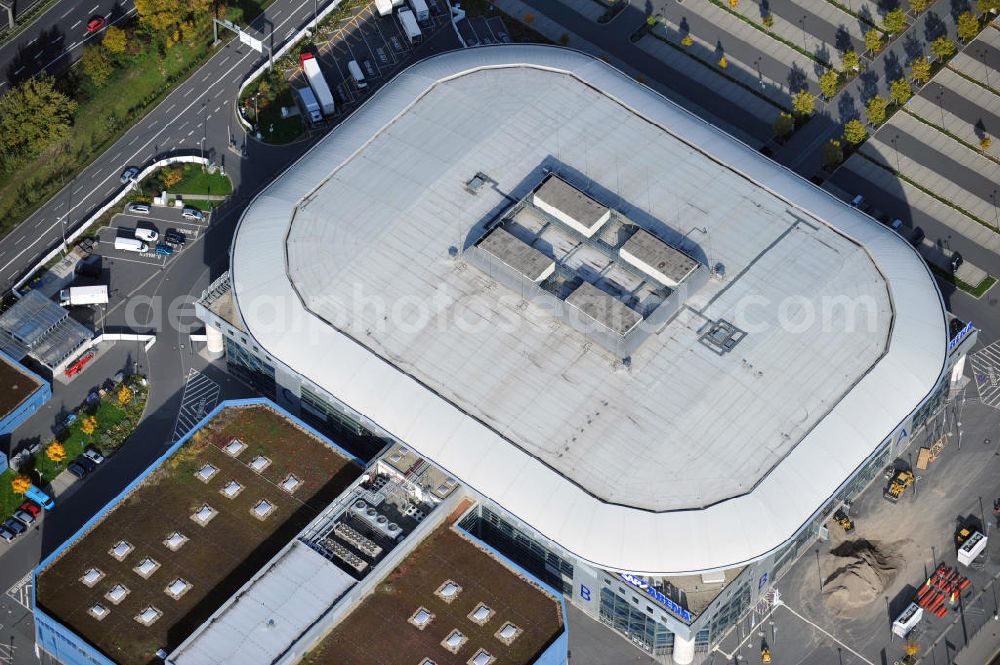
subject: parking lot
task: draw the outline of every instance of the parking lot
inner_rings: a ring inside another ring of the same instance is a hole
[[[321,67],[337,101],[337,116],[348,113],[369,96],[383,83],[415,60],[414,52],[424,44],[450,36],[456,48],[458,44],[451,29],[447,6],[443,0],[427,0],[429,19],[419,24],[422,37],[415,43],[411,43],[395,14],[383,17],[378,14],[373,4],[369,4],[356,14],[330,32],[317,36],[315,42]],[[348,70],[348,63],[353,60],[358,63],[365,78],[366,87],[358,87]],[[307,84],[302,73],[296,69],[291,78],[294,87],[303,87]]]
[[[120,213],[113,216],[110,225],[99,230],[98,241],[95,251],[106,258],[121,262],[138,264],[160,268],[165,265],[173,256],[182,251],[201,235],[207,227],[210,213],[206,213],[205,220],[200,222],[183,217],[181,209],[153,206],[149,215],[140,215],[128,213]],[[149,250],[143,253],[115,248],[115,238],[136,238],[136,229],[145,229],[154,230],[159,238],[154,242],[148,242]],[[167,232],[173,230],[185,238],[185,244],[170,243],[171,255],[158,254],[155,249],[157,245],[164,244]]]

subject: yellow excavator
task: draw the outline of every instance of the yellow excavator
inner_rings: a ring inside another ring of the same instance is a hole
[[[843,527],[846,533],[852,533],[855,527],[854,522],[849,517],[842,507],[841,509],[836,510],[833,516],[833,520],[842,527]]]
[[[893,502],[897,502],[904,492],[914,481],[915,477],[912,471],[908,469],[898,470],[883,493],[885,498]]]

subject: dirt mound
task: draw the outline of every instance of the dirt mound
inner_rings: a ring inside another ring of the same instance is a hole
[[[830,552],[828,562],[832,562],[833,570],[824,578],[823,589],[825,598],[830,609],[840,612],[867,605],[879,598],[894,580],[899,570],[906,563],[899,553],[901,543],[884,543],[862,539],[844,541]]]

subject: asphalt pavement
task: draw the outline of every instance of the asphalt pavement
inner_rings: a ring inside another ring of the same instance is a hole
[[[43,71],[53,75],[65,69],[79,58],[84,47],[101,39],[107,26],[94,33],[88,33],[85,26],[93,15],[100,15],[107,19],[109,25],[123,21],[135,11],[133,0],[60,0],[14,38],[0,46],[0,95],[4,94],[10,87]]]

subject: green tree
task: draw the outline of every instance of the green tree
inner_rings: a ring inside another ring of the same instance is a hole
[[[819,83],[822,94],[827,98],[833,97],[836,93],[840,79],[840,75],[834,69],[829,69],[822,74],[819,79]]]
[[[113,72],[114,68],[103,49],[96,45],[88,45],[84,50],[81,58],[84,73],[92,82],[96,87],[100,87],[104,85]]]
[[[910,82],[905,78],[900,78],[893,81],[890,86],[890,99],[898,106],[902,106],[909,100],[912,95],[912,88]]]
[[[769,28],[773,27],[774,21],[774,16],[770,13],[766,13],[762,18],[762,22],[765,27]]]
[[[681,40],[681,44],[686,47],[690,47],[694,42],[694,41],[690,34],[686,34]]]
[[[864,124],[858,119],[851,119],[844,125],[843,139],[853,145],[857,145],[866,139],[868,134],[867,129]]]
[[[127,46],[127,36],[124,30],[112,25],[107,28],[104,34],[102,41],[103,46],[111,53],[119,54],[124,52]]]
[[[933,40],[930,46],[930,50],[938,59],[943,61],[950,57],[955,53],[956,47],[955,43],[946,36],[941,36]]]
[[[164,33],[178,24],[190,9],[180,0],[135,0],[135,6],[140,22],[155,32]]]
[[[781,112],[776,119],[773,130],[776,138],[782,139],[788,136],[794,129],[794,119],[792,115],[786,112]]]
[[[801,116],[810,116],[815,110],[815,96],[805,89],[794,94],[793,99],[793,109],[795,113]]]
[[[909,0],[909,5],[912,11],[918,14],[926,10],[929,4],[929,0]]]
[[[984,134],[980,139],[980,144],[981,150],[985,152],[989,150],[992,144],[992,138],[988,135]]]
[[[865,109],[866,116],[869,124],[873,126],[877,126],[884,122],[886,117],[887,103],[886,99],[876,94],[867,101]]]
[[[857,52],[853,50],[850,50],[843,53],[842,58],[841,57],[843,70],[846,73],[854,72],[860,69],[860,58]]]
[[[958,16],[957,25],[957,33],[959,38],[964,42],[970,41],[978,35],[980,30],[980,25],[978,17],[968,11],[964,11]]]
[[[904,31],[907,25],[905,11],[901,8],[897,8],[887,12],[883,19],[883,23],[887,31],[892,34],[897,34]]]
[[[835,139],[831,139],[821,147],[821,155],[824,165],[829,168],[835,167],[842,162],[844,157],[842,147],[840,141]]]
[[[978,0],[977,7],[978,12],[983,14],[988,13],[996,13],[1000,12],[1000,0]]]
[[[42,75],[26,81],[8,91],[0,100],[0,152],[9,166],[13,162],[13,158],[33,156],[69,135],[74,111],[77,103],[55,88],[53,77]]]
[[[920,84],[926,84],[929,80],[931,76],[931,69],[928,57],[924,56],[915,59],[910,63],[911,71],[911,78]]]
[[[882,47],[882,37],[878,30],[873,28],[864,33],[865,43],[865,47],[866,51],[872,54],[877,53]]]

